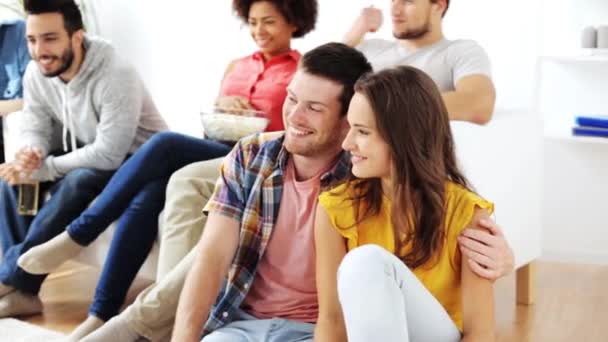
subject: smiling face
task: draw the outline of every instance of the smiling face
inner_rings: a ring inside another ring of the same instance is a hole
[[[338,83],[322,77],[310,74],[300,68],[295,74],[287,89],[288,94],[283,105],[283,118],[286,131],[284,145],[288,152],[297,155],[308,157],[325,157],[338,154],[341,149],[340,145],[348,127],[345,117],[341,115],[341,109],[340,98],[343,87]]]
[[[375,115],[366,97],[360,93],[355,93],[350,103],[347,116],[350,129],[342,144],[342,148],[351,153],[352,169],[352,173],[359,178],[379,178],[387,180],[391,178],[391,172],[393,165],[390,148],[381,135],[377,127]]]
[[[263,54],[268,58],[281,54],[289,50],[293,33],[296,31],[296,27],[288,22],[286,18],[281,13],[274,4],[268,1],[256,1],[251,6],[248,15],[248,24],[252,38]]]
[[[59,13],[44,13],[46,14],[28,15],[26,25],[26,34],[28,42],[28,48],[31,56],[38,66],[43,75],[47,77],[54,77],[65,73],[72,67],[74,60],[74,51],[82,42],[80,33],[76,33],[70,37],[64,25],[63,16]]]

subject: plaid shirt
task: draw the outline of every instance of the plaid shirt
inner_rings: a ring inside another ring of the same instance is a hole
[[[223,161],[221,172],[214,194],[204,209],[240,221],[240,240],[226,283],[221,291],[205,325],[203,334],[207,334],[229,323],[246,296],[253,282],[259,263],[263,256],[277,220],[283,187],[283,177],[289,154],[283,147],[283,133],[262,133],[241,140]],[[349,155],[342,153],[332,170],[321,176],[321,186],[327,185],[331,182],[344,178],[350,171]]]

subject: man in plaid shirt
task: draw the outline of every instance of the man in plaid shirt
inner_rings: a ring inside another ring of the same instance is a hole
[[[205,341],[233,341],[237,340],[258,341],[312,341],[318,310],[315,281],[314,214],[319,193],[323,186],[346,176],[350,168],[349,156],[341,150],[341,144],[349,128],[345,115],[358,78],[372,69],[365,57],[357,50],[338,43],[329,43],[312,50],[303,56],[299,68],[287,89],[288,93],[283,109],[286,130],[284,134],[261,134],[241,140],[224,160],[215,192],[206,208],[209,214],[203,235],[197,247],[198,253],[185,284],[178,308],[173,341],[198,341],[204,324]]]

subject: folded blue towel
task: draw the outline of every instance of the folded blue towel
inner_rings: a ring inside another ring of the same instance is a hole
[[[593,127],[604,128],[608,128],[608,116],[601,116],[597,115],[599,116],[577,116],[576,119],[576,123],[580,126]]]
[[[576,126],[578,127],[573,127],[572,132],[573,135],[580,136],[605,137],[608,137],[608,127],[606,128],[590,127],[584,127]]]

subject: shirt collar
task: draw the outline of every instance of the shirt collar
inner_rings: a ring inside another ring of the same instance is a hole
[[[297,50],[293,49],[290,50],[280,55],[271,58],[270,60],[269,60],[265,62],[271,62],[280,59],[286,58],[290,58],[296,61],[300,59],[301,55]],[[262,52],[260,51],[256,51],[251,57],[255,60],[264,61],[264,57]]]

